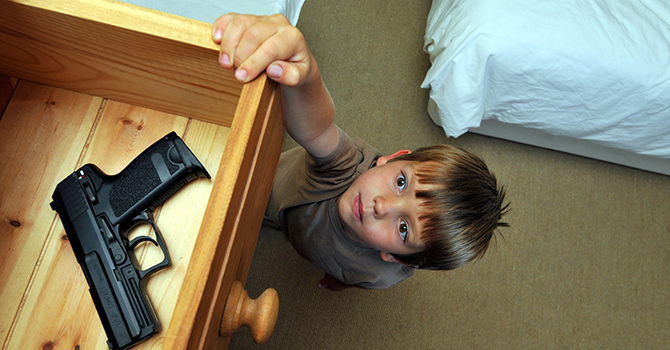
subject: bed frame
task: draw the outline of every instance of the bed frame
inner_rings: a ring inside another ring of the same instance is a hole
[[[670,159],[657,158],[628,151],[608,147],[588,141],[561,136],[552,135],[540,130],[531,129],[494,120],[484,120],[479,128],[470,129],[471,132],[530,145],[568,153],[608,162],[665,175],[670,175]]]
[[[670,176],[670,159],[659,158],[635,153],[624,150],[612,148],[585,140],[576,139],[563,136],[552,135],[541,130],[527,128],[522,126],[505,123],[491,119],[482,121],[480,127],[468,130],[473,133],[502,139],[572,154],[634,168]],[[439,114],[435,102],[429,99],[428,108],[428,114],[435,124],[441,125]]]
[[[243,86],[217,64],[218,48],[210,39],[210,25],[112,0],[0,0],[0,113],[0,212],[0,262],[0,343],[1,349],[67,348],[104,349],[106,337],[88,292],[88,288],[57,215],[48,207],[56,184],[84,163],[97,163],[107,175],[119,172],[144,149],[170,131],[177,131],[209,171],[213,180],[195,180],[172,197],[155,213],[174,265],[150,277],[147,290],[163,325],[162,331],[136,348],[190,349],[226,349],[231,333],[245,323],[250,324],[255,341],[267,341],[276,320],[278,303],[276,292],[270,289],[254,302],[243,290],[283,142],[283,130],[278,86],[264,75]],[[163,254],[143,244],[134,251],[145,268]]]

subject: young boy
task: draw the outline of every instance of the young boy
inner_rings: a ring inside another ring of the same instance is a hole
[[[442,270],[454,269],[483,256],[496,228],[508,225],[500,221],[507,209],[504,192],[481,159],[459,148],[443,145],[421,148],[412,152],[404,150],[386,157],[360,139],[352,139],[334,124],[335,109],[329,94],[321,78],[319,69],[300,31],[281,15],[266,17],[226,14],[215,21],[212,32],[214,41],[221,44],[220,63],[223,67],[235,69],[235,77],[242,82],[250,81],[263,71],[272,79],[281,84],[285,130],[300,146],[282,154],[275,179],[271,201],[277,208],[280,227],[298,253],[327,274],[317,285],[338,291],[353,286],[372,289],[387,288],[413,275],[414,268]]]

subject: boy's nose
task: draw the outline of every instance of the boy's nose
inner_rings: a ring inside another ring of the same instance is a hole
[[[374,211],[375,217],[380,218],[396,212],[400,209],[401,202],[398,197],[392,196],[379,196],[374,199],[375,204],[374,205]]]

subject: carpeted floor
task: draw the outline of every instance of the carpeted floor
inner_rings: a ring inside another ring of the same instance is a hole
[[[430,62],[422,50],[425,21],[431,3],[426,1],[374,0],[367,1],[306,1],[298,27],[303,31],[320,66],[337,108],[336,123],[351,135],[363,138],[384,152],[438,143],[456,143],[482,156],[507,188],[513,209],[507,218],[512,228],[503,230],[484,260],[452,272],[419,271],[414,277],[390,289],[381,291],[348,290],[338,293],[318,289],[315,284],[324,274],[300,258],[279,231],[263,226],[246,288],[254,298],[269,286],[279,290],[281,312],[273,335],[265,345],[254,344],[246,327],[231,340],[230,349],[662,349],[670,346],[670,178],[593,160],[476,135],[447,139],[425,114],[428,92],[419,88]],[[296,146],[289,139],[285,148]]]

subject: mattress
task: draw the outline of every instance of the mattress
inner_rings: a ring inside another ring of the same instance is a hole
[[[430,56],[432,64],[421,87],[430,88],[430,114],[434,121],[442,126],[448,136],[457,137],[488,119],[544,131],[550,134],[594,142],[609,147],[662,158],[670,158],[670,3],[665,0],[618,1],[610,2],[590,0],[554,1],[519,0],[498,1],[490,0],[434,0],[427,23],[424,49]]]

